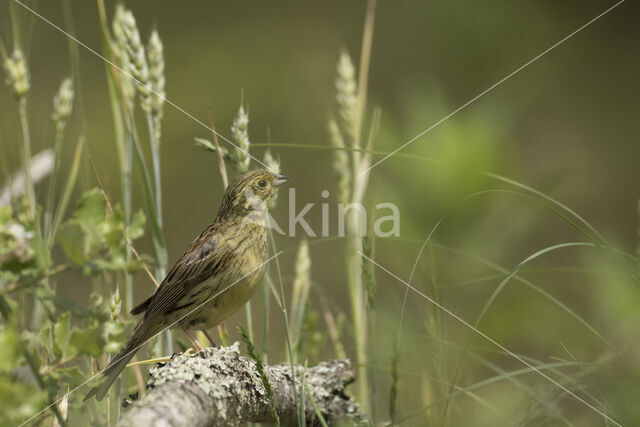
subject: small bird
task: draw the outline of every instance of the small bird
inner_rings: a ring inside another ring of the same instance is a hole
[[[181,327],[199,350],[203,349],[191,333],[191,329],[202,330],[213,345],[213,340],[206,330],[219,324],[243,306],[251,297],[255,287],[265,273],[267,256],[267,203],[275,196],[278,186],[288,181],[287,177],[262,170],[253,170],[235,177],[227,187],[216,219],[192,243],[171,269],[153,295],[131,310],[132,315],[144,313],[143,317],[136,327],[133,335],[121,351],[115,355],[104,371],[104,377],[101,383],[89,391],[85,400],[95,395],[99,401],[103,398],[112,384],[142,344],[166,328]]]

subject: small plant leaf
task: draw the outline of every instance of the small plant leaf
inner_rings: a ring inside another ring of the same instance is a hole
[[[63,356],[68,357],[75,355],[74,349],[69,344],[71,337],[70,312],[66,312],[60,316],[54,328],[54,352],[57,357]]]
[[[104,347],[104,341],[99,330],[99,326],[95,326],[87,329],[74,329],[71,335],[70,341],[70,345],[79,353],[97,357],[101,355]]]
[[[57,239],[67,257],[71,259],[76,265],[84,265],[86,262],[84,251],[84,237],[82,231],[78,225],[73,223],[67,223],[61,227],[57,235]]]

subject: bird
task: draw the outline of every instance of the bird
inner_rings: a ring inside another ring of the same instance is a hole
[[[85,397],[85,401],[94,395],[100,401],[140,347],[157,334],[170,327],[179,327],[185,331],[198,351],[203,349],[190,331],[201,329],[214,347],[215,343],[206,330],[219,324],[243,306],[251,297],[255,288],[265,272],[268,252],[267,239],[267,206],[280,185],[288,181],[288,177],[259,169],[240,174],[231,181],[226,189],[216,218],[190,245],[169,271],[153,295],[129,311],[133,315],[145,313],[135,328],[132,336],[119,353],[114,356],[103,372],[103,377],[99,384],[91,389]]]

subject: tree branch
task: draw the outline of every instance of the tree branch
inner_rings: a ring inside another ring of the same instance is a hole
[[[237,342],[228,347],[216,348],[209,347],[195,355],[175,355],[170,362],[157,364],[150,372],[150,378],[147,384],[148,394],[138,401],[124,414],[119,423],[121,427],[149,425],[184,426],[233,425],[250,422],[272,422],[271,405],[253,361],[240,355]],[[356,380],[348,358],[321,363],[305,370],[297,365],[296,386],[300,391],[303,372],[306,389],[305,416],[308,425],[321,425],[308,394],[311,395],[326,422],[332,424],[341,419],[354,423],[366,423],[366,417],[361,415],[353,398],[345,394],[344,388]],[[296,407],[291,379],[291,364],[282,364],[264,367],[274,391],[275,408],[283,425],[296,424]]]

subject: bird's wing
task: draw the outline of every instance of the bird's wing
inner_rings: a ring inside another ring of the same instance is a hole
[[[221,259],[224,255],[226,245],[222,236],[217,231],[215,222],[205,230],[189,247],[174,265],[152,297],[145,312],[144,321],[151,320],[157,316],[170,312],[180,300],[184,298],[195,286],[213,276],[219,268]]]

